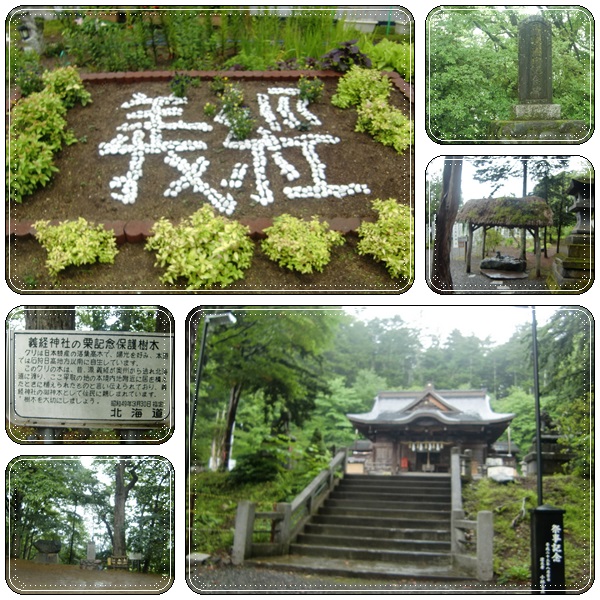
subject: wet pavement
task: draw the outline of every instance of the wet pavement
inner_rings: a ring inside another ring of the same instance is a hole
[[[12,590],[18,593],[54,594],[59,593],[74,593],[113,594],[117,593],[132,594],[156,594],[165,592],[172,585],[172,578],[121,570],[91,570],[81,569],[78,565],[46,564],[36,563],[32,561],[12,559],[6,562],[6,582]]]

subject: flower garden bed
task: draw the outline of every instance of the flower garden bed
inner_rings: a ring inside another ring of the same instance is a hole
[[[260,117],[269,112],[259,107],[261,101],[276,112],[275,121],[283,121],[276,107],[291,105],[292,118],[301,119],[303,128],[293,121],[268,143],[258,147],[232,143],[226,148],[227,127],[204,114],[205,103],[216,101],[209,85],[216,72],[189,72],[201,84],[187,88],[187,103],[166,102],[162,108],[175,108],[173,115],[159,118],[161,125],[179,123],[160,130],[157,148],[139,146],[137,155],[118,135],[134,135],[137,119],[125,115],[148,109],[152,99],[169,97],[173,71],[166,72],[91,74],[82,76],[92,96],[91,105],[70,109],[67,122],[80,142],[62,149],[56,161],[59,171],[48,186],[39,189],[19,204],[10,203],[7,216],[8,284],[18,291],[134,291],[178,292],[186,287],[159,283],[160,269],[153,266],[153,253],[143,251],[143,245],[155,221],[163,217],[177,224],[209,201],[217,211],[248,226],[257,246],[252,266],[241,281],[212,291],[260,291],[377,292],[396,293],[407,290],[407,282],[389,278],[383,265],[353,252],[360,223],[378,218],[370,203],[375,199],[396,198],[400,204],[413,205],[412,152],[402,155],[355,130],[356,111],[334,107],[330,102],[340,75],[330,72],[305,72],[324,80],[324,97],[309,106],[307,114],[298,112],[291,89],[295,87],[301,72],[221,72],[242,87],[245,103],[257,118],[257,127],[272,127]],[[46,279],[43,269],[43,250],[34,247],[32,222],[42,219],[58,222],[82,217],[114,231],[121,252],[113,265],[93,265],[88,268],[66,269],[58,282]],[[323,272],[308,276],[288,272],[267,260],[257,242],[276,217],[284,213],[310,220],[314,214],[345,235],[349,243],[333,251],[332,261]],[[393,91],[389,103],[411,115],[412,87],[392,73]],[[207,131],[190,126],[198,123],[211,124]],[[164,160],[174,147],[175,161]],[[251,159],[263,158],[262,166]],[[130,257],[120,266],[125,255]]]

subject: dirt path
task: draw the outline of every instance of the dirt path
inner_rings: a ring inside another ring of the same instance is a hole
[[[143,574],[135,572],[115,570],[105,570],[99,571],[81,569],[76,565],[55,565],[41,564],[19,559],[12,559],[6,562],[6,580],[11,589],[20,594],[77,593],[141,593],[146,594],[164,592],[172,585],[173,577]]]

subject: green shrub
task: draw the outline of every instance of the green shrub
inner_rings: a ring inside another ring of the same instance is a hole
[[[310,78],[303,76],[301,76],[297,84],[300,99],[306,100],[310,103],[315,102],[321,98],[324,88],[323,82],[317,77]]]
[[[157,252],[156,266],[166,267],[166,271],[161,278],[163,282],[173,284],[180,278],[187,280],[187,289],[191,290],[211,287],[217,284],[223,287],[243,277],[244,270],[250,266],[253,252],[253,245],[248,235],[249,229],[237,222],[215,214],[208,204],[176,226],[163,218],[153,225],[153,236],[148,239],[145,248]]]
[[[357,112],[358,117],[356,127],[356,131],[369,133],[374,139],[384,145],[393,147],[401,155],[413,142],[413,129],[411,120],[398,109],[389,105],[386,101],[380,98],[376,98],[372,100],[366,100],[358,107]]]
[[[11,131],[16,136],[21,135],[32,136],[48,146],[51,151],[56,152],[61,148],[63,142],[69,144],[76,141],[72,133],[66,130],[67,123],[65,117],[67,110],[59,96],[46,88],[42,91],[34,93],[18,102],[11,113]]]
[[[377,222],[363,222],[358,230],[359,240],[357,248],[359,254],[364,255],[368,254],[385,264],[389,273],[392,278],[402,277],[412,281],[414,272],[413,265],[414,232],[412,214],[410,207],[398,204],[394,198],[386,200],[375,199],[372,203],[373,207],[379,214]]]
[[[366,39],[361,44],[361,50],[368,55],[372,63],[372,67],[380,71],[396,71],[407,80],[412,80],[414,71],[414,46],[409,43],[397,43],[385,38],[375,44]]]
[[[36,230],[36,237],[48,254],[46,266],[51,277],[56,278],[59,272],[69,266],[76,266],[98,262],[103,263],[113,263],[118,252],[114,235],[111,231],[107,231],[102,224],[95,226],[81,217],[76,221],[65,221],[55,226],[44,220],[37,221],[33,225]]]
[[[23,198],[34,192],[37,188],[45,186],[51,179],[54,173],[58,172],[58,168],[53,163],[54,155],[50,147],[31,133],[18,136],[11,136],[8,141],[9,159],[7,166],[8,199],[21,204]]]
[[[43,68],[41,64],[39,55],[33,51],[25,51],[19,48],[15,48],[11,47],[8,54],[10,61],[9,67],[10,83],[18,87],[23,98],[35,92],[41,91],[44,86],[42,79]]]
[[[327,223],[319,221],[317,217],[313,217],[311,221],[305,221],[287,214],[283,214],[273,220],[273,225],[265,229],[266,238],[261,246],[268,258],[276,262],[279,266],[305,273],[311,273],[315,270],[321,272],[325,266],[329,263],[331,251],[334,245],[344,245],[344,238],[341,233],[330,230]]]
[[[67,108],[71,108],[78,102],[83,106],[91,102],[91,95],[86,89],[76,68],[71,66],[58,68],[52,71],[47,71],[43,74],[42,79],[46,88],[59,96],[63,104]]]
[[[192,77],[186,74],[176,73],[171,80],[169,84],[170,89],[173,95],[179,98],[184,98],[187,94],[189,87],[192,86],[196,87],[200,84],[200,79],[196,77]]]
[[[360,67],[355,65],[339,80],[336,91],[331,100],[332,104],[339,108],[348,108],[352,106],[359,106],[367,100],[371,100],[379,98],[385,101],[389,97],[392,85],[390,79],[378,71]]]

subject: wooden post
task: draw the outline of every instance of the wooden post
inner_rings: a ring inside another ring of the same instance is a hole
[[[533,231],[534,239],[535,252],[536,262],[536,277],[540,278],[541,274],[541,246],[539,236],[539,227],[536,226]]]
[[[474,225],[470,221],[468,224],[467,257],[466,272],[471,274],[471,262],[473,242]]]

